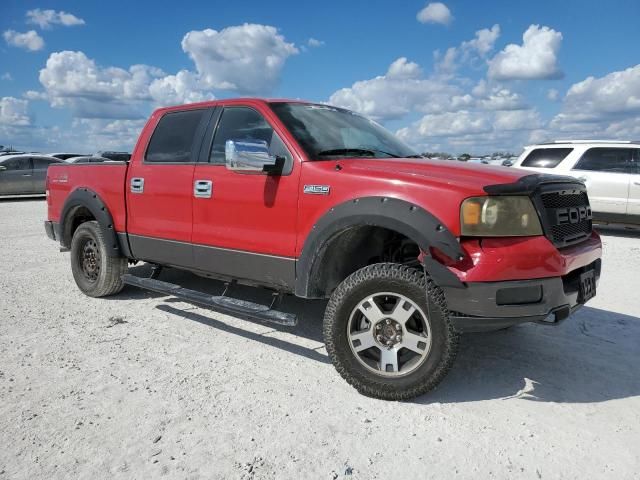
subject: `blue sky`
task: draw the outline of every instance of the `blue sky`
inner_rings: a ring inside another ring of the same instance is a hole
[[[480,153],[506,149],[518,151],[524,144],[556,138],[640,138],[640,54],[638,47],[640,1],[487,2],[467,1],[423,2],[419,1],[265,2],[96,2],[78,1],[40,2],[4,0],[0,8],[0,143],[41,150],[131,148],[146,115],[156,106],[212,98],[261,95],[327,101],[356,110],[381,122],[419,150],[470,151]]]

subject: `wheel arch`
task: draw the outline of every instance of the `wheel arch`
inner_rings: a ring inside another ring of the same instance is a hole
[[[108,246],[108,256],[123,256],[123,254],[118,237],[113,224],[113,218],[106,204],[97,193],[90,189],[85,187],[79,187],[70,194],[65,201],[61,213],[59,230],[61,234],[60,242],[63,247],[70,248],[73,235],[78,226],[83,222],[93,220],[97,221],[103,234]]]
[[[388,197],[365,197],[351,200],[333,207],[321,217],[311,229],[296,265],[296,279],[295,292],[297,296],[308,298],[326,298],[337,284],[344,279],[339,267],[340,262],[348,261],[348,257],[352,252],[341,247],[349,243],[354,235],[365,235],[367,227],[380,228],[399,234],[415,242],[422,252],[428,253],[433,246],[450,258],[457,260],[462,257],[464,253],[457,239],[440,220],[422,207],[404,200]],[[424,259],[424,267],[439,284],[459,283],[454,274],[427,254]]]

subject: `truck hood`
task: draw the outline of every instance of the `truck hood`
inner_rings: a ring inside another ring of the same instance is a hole
[[[485,194],[484,187],[491,185],[513,183],[531,173],[508,167],[469,164],[465,162],[422,159],[359,159],[346,159],[338,162],[346,172],[362,177],[370,176],[377,178],[383,177],[396,179],[410,183],[420,183],[443,186],[470,194]]]

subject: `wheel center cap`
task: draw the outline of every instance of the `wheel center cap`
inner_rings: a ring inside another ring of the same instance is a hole
[[[375,325],[375,338],[379,344],[385,347],[391,347],[401,342],[402,338],[402,328],[401,324],[394,320],[389,318],[382,320]]]

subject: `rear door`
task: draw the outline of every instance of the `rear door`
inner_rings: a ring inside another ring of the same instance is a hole
[[[127,177],[127,230],[133,255],[139,259],[169,265],[193,267],[193,257],[191,244],[192,224],[193,175],[204,133],[208,125],[212,109],[186,109],[165,113],[159,120],[145,150],[139,153],[140,158],[132,158]]]
[[[633,168],[633,159],[634,149],[630,148],[600,147],[594,147],[587,149],[572,169],[572,173],[586,184],[592,209],[595,213],[614,214],[626,214],[629,196],[630,178]]]
[[[31,158],[26,156],[4,160],[1,164],[6,168],[0,172],[0,195],[28,194],[32,193],[32,169]]]
[[[636,148],[634,151],[634,158],[632,172],[630,176],[630,183],[629,198],[627,212],[630,215],[636,216],[639,218],[634,219],[634,223],[640,223],[640,148]]]
[[[57,160],[39,157],[32,157],[32,164],[33,168],[31,180],[31,190],[33,193],[44,194],[45,192],[45,184],[47,171],[49,166],[53,163],[59,163],[59,161]]]
[[[205,162],[197,165],[194,177],[194,189],[199,185],[209,185],[209,195],[194,195],[193,226],[194,260],[200,269],[284,288],[293,287],[295,271],[296,224],[298,195],[299,163],[294,161],[293,149],[285,144],[283,131],[279,131],[276,120],[268,117],[269,112],[261,112],[252,106],[227,106],[220,114],[210,148],[206,151]],[[264,140],[269,146],[270,154],[283,157],[285,165],[281,175],[244,174],[229,170],[225,167],[225,145],[227,140]]]

